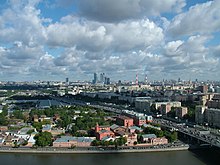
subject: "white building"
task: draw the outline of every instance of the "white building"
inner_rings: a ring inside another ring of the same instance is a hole
[[[181,107],[181,102],[175,101],[173,102],[156,102],[155,104],[155,108],[158,109],[162,106],[160,105],[167,105],[168,104],[172,107]]]

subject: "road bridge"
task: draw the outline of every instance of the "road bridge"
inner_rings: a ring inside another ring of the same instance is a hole
[[[211,133],[205,134],[201,133],[204,131],[206,131],[196,128],[192,128],[185,125],[180,125],[174,122],[161,119],[157,119],[159,120],[155,120],[153,121],[159,124],[163,127],[167,128],[171,130],[176,131],[183,135],[190,137],[193,139],[196,139],[199,143],[203,142],[202,146],[203,145],[208,144],[211,146],[214,146],[220,148],[220,136]]]

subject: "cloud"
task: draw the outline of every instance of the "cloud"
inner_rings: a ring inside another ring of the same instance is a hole
[[[76,67],[81,58],[83,58],[83,56],[85,53],[81,51],[78,51],[74,48],[68,48],[70,49],[66,49],[61,55],[54,59],[54,64],[57,66],[69,66],[74,67],[72,66]]]
[[[80,78],[81,77],[92,78],[92,73],[95,72],[101,73],[105,72],[109,77],[116,79],[135,79],[136,72],[141,75],[148,74],[150,78],[161,79],[162,76],[169,78],[175,77],[180,75],[184,77],[202,75],[211,72],[209,76],[219,73],[219,54],[220,50],[219,46],[210,46],[213,39],[218,39],[214,32],[218,32],[219,26],[219,1],[212,1],[195,5],[186,11],[181,11],[185,4],[185,0],[165,0],[161,6],[161,1],[143,0],[132,1],[130,0],[122,0],[118,1],[114,0],[83,0],[77,1],[78,7],[73,15],[70,13],[55,21],[54,23],[53,18],[45,18],[42,6],[45,2],[38,0],[31,1],[11,0],[8,7],[2,10],[0,16],[0,74],[2,78],[8,75],[19,78],[43,79],[62,79],[67,76]],[[72,5],[74,1],[69,1],[53,0],[59,5],[68,8],[68,5]],[[171,20],[162,13],[178,14]],[[56,5],[50,10],[54,10],[58,7]],[[205,18],[204,23],[201,19]],[[62,10],[61,6],[58,10]]]
[[[165,59],[162,64],[163,67],[164,65],[164,71],[167,72],[182,72],[182,73],[186,72],[197,71],[202,72],[209,69],[214,68],[218,65],[218,59],[213,56],[211,56],[211,50],[207,47],[205,46],[207,41],[209,41],[210,37],[208,36],[204,36],[196,35],[198,36],[193,36],[189,37],[187,41],[180,41],[180,40],[168,42],[164,47]]]
[[[143,18],[143,16],[157,16],[161,14],[161,13],[174,11],[175,12],[180,12],[181,10],[185,5],[185,0],[169,0],[163,1],[141,0],[90,0],[76,0],[76,3],[78,7],[79,13],[80,15],[85,17],[91,19],[103,22],[118,22],[118,21],[130,19],[135,18]]]
[[[40,58],[43,53],[42,47],[29,47],[25,45],[22,45],[23,44],[19,42],[18,44],[16,41],[15,45],[10,48],[3,48],[2,46],[0,53],[1,60],[0,62],[3,66],[8,67],[26,67],[35,63]],[[20,45],[18,45],[19,43]]]
[[[184,41],[178,40],[176,41],[172,41],[167,43],[164,47],[165,51],[165,55],[168,56],[178,56],[180,53],[179,47],[184,43]]]
[[[76,17],[72,17],[68,16],[64,18],[60,21],[62,22],[49,25],[47,29],[48,39],[48,44],[52,46],[75,47],[73,46],[75,46],[79,49],[91,51],[99,51],[105,48],[108,43],[111,42],[111,36],[110,36],[106,33],[106,29],[104,26],[100,25],[96,26],[91,23],[86,21],[87,20],[82,20]]]
[[[10,8],[5,9],[0,17],[0,41],[1,43],[5,43],[17,41],[21,41],[23,44],[31,46],[35,45],[39,45],[39,44],[44,42],[45,40],[45,33],[43,25],[42,25],[44,21],[45,20],[40,18],[40,10],[35,9],[35,5],[40,2],[37,0],[33,1],[29,1],[11,0],[10,3]]]
[[[207,34],[209,34],[215,32],[220,31],[220,2],[219,0],[215,0],[213,1],[209,1],[205,3],[198,4],[194,6],[190,7],[188,11],[180,14],[174,17],[174,18],[171,22],[168,28],[168,33],[175,37],[186,35]]]
[[[150,46],[159,44],[163,39],[163,30],[159,27],[153,22],[148,19],[132,20],[121,22],[116,24],[102,23],[80,19],[76,17],[66,16],[68,17],[62,18],[62,22],[49,25],[47,29],[48,39],[48,43],[50,46],[54,46],[75,47],[80,50],[92,52],[101,52],[109,49],[113,51],[128,51],[134,49],[145,49]]]
[[[220,58],[220,45],[219,45],[212,47],[213,53],[214,56]]]
[[[143,50],[147,48],[157,46],[155,45],[160,45],[163,41],[164,36],[163,34],[163,30],[159,27],[153,22],[148,19],[143,19],[139,20],[131,21],[127,21],[120,23],[116,24],[112,24],[108,29],[113,37],[112,48],[117,51],[122,51],[139,50]]]

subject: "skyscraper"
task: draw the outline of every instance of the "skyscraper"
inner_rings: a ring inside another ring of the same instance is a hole
[[[148,82],[148,78],[146,73],[145,76],[145,81],[144,79],[146,85]]]
[[[136,85],[138,85],[138,74],[136,74]]]
[[[105,73],[100,73],[100,83],[104,83],[104,81]]]
[[[93,85],[94,84],[96,84],[98,80],[97,75],[97,73],[94,73]]]
[[[66,78],[65,85],[69,85],[69,78]]]
[[[105,77],[105,81],[104,84],[109,85],[110,83],[110,78],[109,77]]]

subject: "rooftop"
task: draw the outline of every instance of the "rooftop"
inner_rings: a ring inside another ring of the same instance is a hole
[[[91,142],[96,138],[94,137],[80,137],[66,136],[61,136],[61,138],[57,138],[54,142],[67,142],[71,141],[84,142]]]
[[[43,126],[42,130],[47,131],[47,130],[51,130],[51,125],[47,124]]]
[[[110,125],[110,129],[114,130],[115,129],[119,127],[118,125],[114,124],[111,126]]]
[[[133,126],[129,127],[129,129],[142,130],[142,128],[136,126]]]
[[[28,131],[34,129],[29,127],[23,127],[25,128],[21,128],[18,132],[19,134],[23,135],[27,134]]]
[[[132,119],[133,121],[133,119],[126,116],[119,116],[116,118],[125,119]]]
[[[155,134],[145,134],[141,136],[144,138],[157,138]]]

